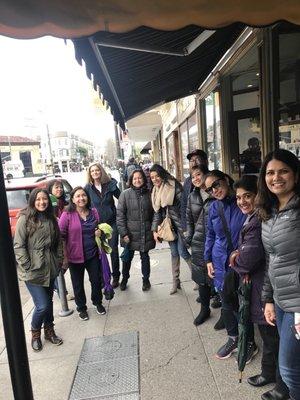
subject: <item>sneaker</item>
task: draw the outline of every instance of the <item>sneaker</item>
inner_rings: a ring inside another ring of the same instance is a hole
[[[98,304],[96,307],[96,312],[101,315],[105,315],[106,314],[106,310],[102,304]]]
[[[142,291],[149,291],[151,287],[151,283],[150,283],[149,279],[143,279]]]
[[[233,339],[229,337],[227,342],[220,348],[216,354],[216,357],[219,359],[227,359],[227,358],[231,357],[232,353],[236,351],[238,346],[238,338]]]
[[[213,298],[211,302],[211,307],[214,308],[220,308],[222,306],[221,299],[219,294],[215,294],[217,295],[213,296]]]
[[[119,285],[119,278],[113,278],[112,285],[113,288],[117,288]]]
[[[79,312],[79,318],[84,321],[89,320],[89,318],[88,314],[86,310]]]

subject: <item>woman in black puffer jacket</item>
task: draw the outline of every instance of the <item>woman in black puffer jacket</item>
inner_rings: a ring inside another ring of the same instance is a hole
[[[129,188],[122,192],[118,201],[117,214],[117,225],[122,243],[128,246],[128,259],[123,262],[122,275],[123,275],[120,287],[121,290],[125,290],[127,285],[131,263],[135,251],[139,251],[141,259],[143,280],[142,290],[147,291],[151,287],[149,279],[150,275],[150,261],[148,252],[155,247],[155,243],[151,229],[153,215],[153,211],[150,194],[147,188],[147,180],[143,171],[139,169],[132,172],[129,179]]]
[[[206,264],[204,258],[206,223],[209,207],[213,199],[203,190],[204,186],[205,175],[208,173],[208,168],[204,165],[203,165],[193,167],[191,172],[192,184],[194,185],[194,189],[188,198],[187,208],[186,212],[187,228],[186,240],[187,244],[191,246],[191,253],[192,269],[198,271],[198,279],[196,283],[199,285],[199,296],[201,304],[201,311],[194,321],[194,325],[201,325],[210,315],[210,310],[209,306],[210,302],[210,296],[211,290],[210,279],[207,274]]]

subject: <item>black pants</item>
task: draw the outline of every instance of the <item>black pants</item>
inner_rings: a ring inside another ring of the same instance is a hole
[[[111,246],[112,250],[111,254],[110,255],[111,259],[112,271],[112,275],[113,279],[118,280],[120,276],[120,268],[119,255],[118,248],[119,236],[116,223],[110,224],[113,229],[112,237],[109,241],[109,245]]]
[[[269,379],[276,379],[276,388],[281,391],[287,392],[288,390],[281,377],[279,371],[278,361],[279,343],[279,337],[278,333],[277,328],[269,325],[258,325],[259,330],[263,343],[263,351],[261,365],[262,370],[261,375]]]
[[[98,255],[91,259],[87,260],[83,263],[78,264],[70,263],[69,262],[69,266],[74,294],[78,313],[79,312],[87,310],[86,303],[86,297],[84,287],[84,274],[86,269],[88,273],[91,286],[91,298],[93,305],[97,305],[102,303],[102,283],[101,276],[100,263]]]
[[[224,323],[228,336],[235,337],[239,336],[238,335],[238,315],[235,309],[235,305],[230,303],[225,299],[224,294],[223,292],[220,292],[221,302],[222,300],[222,306],[221,311]]]
[[[149,279],[150,275],[150,260],[148,252],[140,252],[141,266],[142,273],[143,279]],[[130,249],[130,257],[131,257],[130,261],[124,262],[123,261],[123,266],[122,271],[123,279],[128,280],[130,276],[129,272],[131,267],[131,263],[134,256],[134,251]]]

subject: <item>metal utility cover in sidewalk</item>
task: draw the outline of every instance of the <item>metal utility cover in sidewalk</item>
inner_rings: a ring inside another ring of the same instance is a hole
[[[79,360],[69,400],[137,400],[140,398],[139,393],[139,344],[137,332],[127,332],[108,336],[85,339]]]

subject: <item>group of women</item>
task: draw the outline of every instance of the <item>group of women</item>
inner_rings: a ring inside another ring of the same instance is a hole
[[[246,175],[236,182],[219,170],[209,171],[206,165],[196,165],[190,170],[194,189],[189,196],[186,210],[187,228],[183,229],[181,221],[181,184],[160,165],[154,164],[149,171],[153,188],[149,190],[146,177],[141,169],[134,170],[129,179],[128,188],[120,194],[116,181],[107,175],[101,165],[95,163],[88,169],[89,181],[85,188],[77,187],[72,191],[69,205],[54,216],[53,209],[48,192],[37,188],[31,194],[27,208],[21,212],[15,236],[15,247],[20,279],[24,280],[32,296],[35,306],[32,322],[32,347],[36,350],[42,350],[41,327],[45,328],[45,339],[57,345],[63,342],[54,332],[52,298],[54,281],[60,268],[69,266],[77,308],[81,319],[88,320],[86,301],[83,283],[85,268],[89,275],[92,291],[91,299],[99,314],[106,314],[102,303],[100,262],[95,237],[102,235],[97,226],[99,222],[107,222],[113,227],[112,250],[112,266],[114,286],[126,291],[130,274],[131,263],[136,250],[140,252],[142,276],[142,290],[147,291],[151,288],[149,251],[160,241],[159,228],[166,218],[170,220],[174,237],[169,242],[171,252],[172,278],[171,295],[181,289],[180,274],[180,258],[184,258],[193,275],[197,270],[201,310],[194,323],[199,326],[210,317],[210,301],[212,288],[220,294],[222,305],[220,319],[214,328],[225,327],[228,337],[225,343],[216,353],[218,359],[227,359],[238,347],[238,309],[237,284],[244,279],[252,280],[251,321],[257,324],[263,343],[262,372],[248,379],[249,384],[260,387],[276,381],[276,386],[261,396],[265,400],[300,399],[300,254],[299,250],[300,228],[300,164],[297,157],[285,150],[276,150],[268,155],[263,164],[258,182],[256,176]],[[250,322],[252,333],[249,338],[247,358],[248,362],[258,351],[254,338],[254,328]],[[122,278],[120,283],[118,244],[118,234],[125,249],[123,253]],[[114,198],[119,198],[116,209]],[[65,206],[64,201],[57,202]]]

